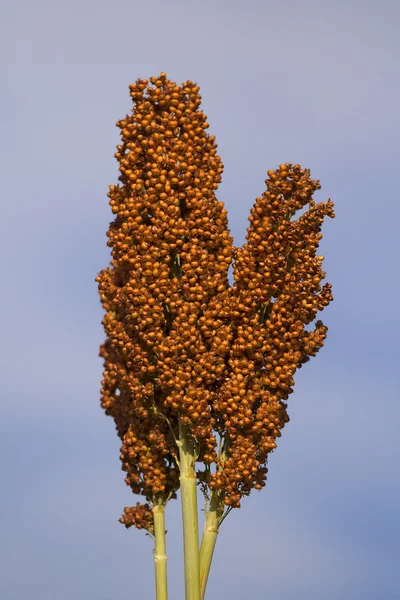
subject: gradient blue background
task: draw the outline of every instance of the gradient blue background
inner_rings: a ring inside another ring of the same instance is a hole
[[[321,249],[336,300],[321,316],[330,328],[325,348],[297,374],[295,394],[290,398],[290,421],[270,462],[269,484],[262,493],[255,493],[224,522],[209,583],[208,599],[301,600],[386,600],[400,598],[398,569],[400,525],[398,350],[399,333],[399,160],[400,52],[399,35],[400,4],[396,1],[237,1],[71,0],[67,2],[15,0],[2,6],[1,164],[2,168],[1,389],[1,600],[152,600],[154,592],[151,540],[141,532],[126,529],[117,522],[123,507],[136,501],[124,483],[119,461],[119,443],[112,420],[105,417],[98,404],[102,365],[97,346],[103,341],[102,314],[94,278],[110,261],[105,232],[112,217],[106,196],[109,184],[117,183],[117,164],[113,156],[119,137],[115,122],[131,109],[128,85],[138,77],[157,75],[163,70],[178,84],[190,78],[200,84],[204,107],[226,168],[218,196],[228,207],[231,230],[238,245],[244,240],[248,214],[256,196],[263,192],[267,170],[289,160],[310,168],[323,185],[317,200],[334,199],[338,218],[326,222]],[[183,598],[180,504],[171,501],[167,511],[170,599]]]

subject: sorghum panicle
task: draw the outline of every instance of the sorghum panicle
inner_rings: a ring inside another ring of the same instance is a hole
[[[122,137],[116,156],[120,165],[120,185],[110,187],[110,205],[116,217],[108,232],[112,256],[111,267],[101,272],[98,278],[100,295],[106,313],[103,322],[107,337],[101,351],[105,366],[102,394],[102,406],[115,420],[122,441],[121,458],[132,492],[143,495],[152,503],[156,497],[167,498],[174,495],[179,485],[174,459],[176,455],[174,436],[178,436],[178,417],[189,426],[199,445],[199,459],[216,460],[212,408],[215,397],[212,386],[225,368],[218,349],[209,344],[201,318],[216,295],[228,288],[228,270],[232,260],[233,248],[227,225],[227,211],[215,195],[223,168],[216,151],[215,137],[207,134],[208,122],[199,107],[201,102],[198,86],[189,81],[178,87],[162,73],[158,79],[140,80],[130,87],[134,105],[133,113],[118,122]]]
[[[209,486],[223,492],[225,504],[240,507],[240,498],[253,488],[260,489],[265,485],[267,456],[276,446],[276,440],[288,419],[285,401],[293,390],[295,371],[321,348],[328,330],[319,320],[311,331],[305,328],[332,299],[331,287],[328,283],[321,287],[321,280],[326,276],[321,267],[323,258],[316,253],[321,236],[320,229],[325,216],[334,217],[332,201],[316,205],[311,196],[320,187],[319,182],[311,180],[309,171],[287,163],[275,171],[268,171],[267,189],[252,207],[246,242],[236,253],[234,265],[234,285],[225,291],[216,310],[210,309],[207,315],[214,325],[214,336],[230,339],[225,358],[226,365],[225,380],[221,382],[215,407],[216,422],[228,445],[229,451],[223,454],[217,473],[209,477]],[[292,219],[295,213],[307,205],[309,209],[296,220]]]
[[[332,201],[315,205],[312,195],[320,186],[298,165],[285,164],[268,173],[266,192],[253,204],[246,244],[237,250],[229,233],[226,209],[214,196],[224,170],[216,149],[215,137],[207,134],[208,122],[200,107],[199,87],[190,81],[178,86],[161,73],[160,77],[137,81],[130,89],[134,105],[133,112],[117,123],[121,130],[122,141],[116,154],[120,167],[120,185],[109,187],[110,206],[116,216],[107,233],[112,251],[111,265],[97,276],[101,301],[106,312],[103,322],[107,338],[100,351],[105,365],[101,406],[114,418],[120,439],[122,468],[133,492],[144,496],[148,503],[125,509],[122,523],[152,530],[150,503],[174,497],[179,486],[179,473],[176,467],[178,420],[187,426],[198,444],[198,459],[206,468],[197,474],[204,486],[219,491],[226,505],[238,508],[242,496],[265,485],[267,460],[288,417],[285,403],[293,389],[295,371],[322,347],[328,329],[318,320],[312,330],[306,328],[332,299],[330,284],[323,285],[322,257],[316,255],[324,216],[334,217]],[[227,271],[234,260],[234,283],[230,287]],[[307,210],[295,221],[295,212],[309,205]],[[220,440],[222,452],[216,452]]]

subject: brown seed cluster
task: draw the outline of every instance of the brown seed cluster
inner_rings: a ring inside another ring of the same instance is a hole
[[[226,209],[214,196],[223,170],[214,137],[207,134],[208,122],[200,107],[199,87],[190,81],[178,86],[162,73],[157,79],[139,80],[129,88],[134,105],[133,112],[117,123],[123,137],[116,154],[120,167],[120,184],[109,188],[110,205],[115,217],[107,233],[112,254],[111,265],[97,276],[102,304],[106,312],[103,322],[107,338],[101,349],[105,369],[102,385],[102,407],[115,421],[121,441],[121,460],[127,484],[150,503],[174,497],[179,486],[179,473],[176,462],[179,421],[189,428],[198,445],[198,461],[206,466],[198,478],[211,489],[218,489],[229,506],[238,507],[242,496],[265,485],[267,457],[288,418],[285,402],[293,389],[293,372],[321,348],[327,331],[319,320],[312,331],[305,328],[332,299],[330,285],[323,285],[322,257],[316,255],[323,217],[334,216],[331,202],[315,204],[311,196],[319,187],[307,170],[288,164],[268,173],[267,190],[256,202],[252,210],[246,245],[235,250],[228,228]],[[120,522],[149,529],[149,503],[126,509]],[[228,270],[234,258],[234,285],[228,285]],[[294,214],[308,204],[308,210],[295,221]],[[221,440],[222,453],[217,454],[217,439]]]
[[[106,313],[103,323],[108,338],[100,350],[105,366],[102,394],[102,406],[114,419],[122,442],[121,453],[122,467],[127,473],[126,481],[135,493],[142,494],[151,502],[157,497],[166,499],[175,493],[179,485],[178,474],[174,466],[178,420],[190,426],[200,445],[200,458],[216,459],[212,411],[214,396],[212,384],[225,368],[218,349],[211,348],[202,332],[203,323],[200,319],[215,296],[228,288],[228,270],[232,260],[233,248],[227,225],[227,211],[215,195],[223,168],[216,151],[215,137],[207,134],[208,123],[200,107],[199,87],[189,81],[180,86],[169,81],[163,72],[158,79],[140,80],[130,87],[134,110],[118,123],[123,138],[116,155],[120,165],[120,185],[109,187],[110,206],[116,217],[107,234],[112,252],[111,266],[100,273],[97,279],[102,303]]]
[[[127,528],[134,526],[138,529],[146,529],[150,534],[154,535],[154,525],[153,516],[151,508],[148,503],[142,504],[138,502],[135,507],[126,507],[124,510],[124,515],[120,518],[120,522]]]
[[[320,231],[324,216],[334,217],[332,201],[316,204],[311,196],[320,188],[319,182],[311,180],[309,171],[301,169],[299,165],[282,164],[278,170],[268,172],[267,189],[254,205],[251,213],[246,245],[236,251],[234,266],[234,285],[223,293],[217,310],[211,310],[210,316],[214,324],[214,336],[230,339],[226,357],[227,368],[225,380],[219,388],[215,411],[216,424],[228,443],[228,452],[223,453],[217,472],[209,477],[209,487],[222,491],[227,505],[238,507],[242,496],[249,493],[252,488],[260,489],[265,485],[267,456],[276,446],[276,440],[288,419],[285,401],[293,390],[295,371],[322,347],[328,329],[318,320],[312,330],[306,328],[332,299],[331,285],[321,283],[325,276],[321,265],[324,258],[316,254],[321,235]],[[307,210],[297,219],[293,218],[297,212],[307,206]],[[229,322],[229,334],[225,332]]]

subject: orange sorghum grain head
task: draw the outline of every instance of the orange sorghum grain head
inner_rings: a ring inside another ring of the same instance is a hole
[[[173,437],[178,435],[178,419],[189,425],[200,446],[199,460],[205,455],[207,461],[216,460],[213,409],[214,395],[213,384],[225,368],[223,353],[209,342],[202,329],[201,316],[216,296],[228,288],[228,272],[234,250],[228,228],[226,209],[214,196],[223,171],[214,136],[207,134],[207,118],[200,109],[201,99],[198,86],[189,80],[179,87],[162,73],[158,78],[137,81],[129,87],[134,106],[132,112],[118,122],[122,139],[116,154],[120,167],[120,183],[109,187],[110,207],[115,216],[107,234],[112,256],[111,265],[102,271],[97,278],[101,300],[106,313],[103,322],[107,338],[101,349],[105,369],[102,391],[102,405],[108,415],[113,417],[122,441],[121,460],[127,483],[134,493],[144,495],[151,504],[156,497],[166,499],[175,493],[180,484],[175,466],[176,448]]]
[[[268,172],[267,189],[256,201],[251,212],[249,228],[244,246],[236,251],[234,266],[234,284],[225,294],[222,311],[212,311],[211,304],[204,318],[212,318],[218,326],[213,336],[219,336],[223,315],[230,323],[229,348],[226,359],[229,366],[228,374],[217,393],[215,419],[224,438],[229,441],[228,450],[220,456],[218,472],[210,477],[211,486],[224,494],[227,505],[239,506],[241,496],[248,494],[252,488],[259,489],[265,485],[267,455],[276,448],[276,441],[288,419],[286,401],[293,390],[295,371],[322,347],[328,329],[319,320],[312,331],[305,328],[332,299],[331,286],[320,282],[326,277],[322,269],[323,257],[316,255],[324,216],[334,217],[332,201],[316,204],[311,196],[320,188],[319,182],[311,179],[309,171],[288,163],[276,170]],[[308,209],[296,220],[295,213],[307,205]]]
[[[119,185],[109,187],[110,206],[115,217],[107,234],[113,260],[97,277],[101,302],[106,312],[102,322],[107,336],[100,353],[104,361],[101,404],[107,415],[113,416],[120,439],[122,468],[133,493],[143,495],[149,504],[126,510],[122,522],[140,527],[149,514],[151,502],[176,496],[180,478],[176,463],[178,422],[187,425],[199,448],[198,462],[204,463],[206,469],[197,475],[204,486],[219,491],[227,506],[238,507],[243,496],[265,485],[268,456],[288,419],[286,402],[293,389],[295,371],[322,347],[328,329],[319,321],[310,329],[318,313],[332,300],[331,286],[323,282],[322,257],[317,254],[324,216],[334,217],[332,201],[316,204],[312,197],[320,183],[311,179],[309,171],[288,163],[268,172],[267,189],[253,204],[245,245],[236,250],[228,229],[227,212],[215,195],[223,170],[214,136],[207,134],[208,122],[200,107],[199,87],[190,80],[178,86],[163,73],[158,77],[137,81],[129,87],[134,110],[118,123],[122,138],[116,154],[120,169]],[[234,284],[229,286],[227,271],[234,260]],[[308,207],[296,220],[296,212]],[[212,474],[209,463],[217,464]]]

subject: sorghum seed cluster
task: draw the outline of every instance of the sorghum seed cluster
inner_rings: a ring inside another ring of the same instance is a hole
[[[322,347],[328,329],[318,320],[311,331],[306,328],[332,299],[330,284],[320,285],[325,274],[322,270],[323,257],[316,254],[321,235],[320,231],[324,216],[334,217],[332,201],[316,204],[311,197],[320,186],[319,182],[311,180],[309,171],[301,169],[300,165],[282,164],[278,170],[268,172],[267,189],[252,207],[246,244],[236,252],[234,266],[234,283],[209,307],[206,318],[213,323],[212,334],[213,338],[229,340],[225,354],[226,372],[217,394],[214,411],[216,425],[226,441],[228,449],[217,462],[219,468],[215,474],[209,476],[209,486],[223,493],[225,504],[238,507],[242,496],[249,493],[252,488],[260,489],[265,485],[267,456],[276,446],[276,440],[288,419],[285,401],[293,390],[295,371]],[[295,213],[308,205],[308,209],[297,220],[293,219]]]
[[[133,493],[144,495],[148,503],[127,509],[120,522],[151,530],[151,503],[174,497],[179,486],[177,454],[178,421],[188,428],[198,444],[198,461],[206,466],[198,478],[211,489],[219,490],[226,504],[238,508],[242,496],[265,485],[267,457],[288,418],[285,402],[293,389],[293,372],[318,351],[326,336],[326,328],[319,320],[312,331],[305,328],[332,299],[330,285],[323,285],[322,257],[316,255],[323,217],[334,216],[331,202],[315,204],[312,197],[320,184],[310,178],[309,171],[288,164],[268,173],[267,189],[252,208],[246,244],[240,249],[234,248],[223,203],[214,197],[223,171],[214,136],[207,135],[208,122],[200,107],[199,87],[189,80],[179,87],[162,73],[157,79],[139,80],[129,88],[134,105],[133,112],[117,123],[123,139],[115,154],[120,166],[120,183],[109,188],[111,211],[116,215],[107,233],[112,251],[111,265],[97,276],[102,304],[106,312],[103,323],[107,337],[100,353],[104,360],[104,378],[102,384],[102,407],[115,421],[120,438],[122,467]],[[228,269],[234,259],[234,284],[229,286]],[[294,221],[294,214],[308,204],[308,210]],[[222,453],[217,453],[218,440],[222,440]]]

